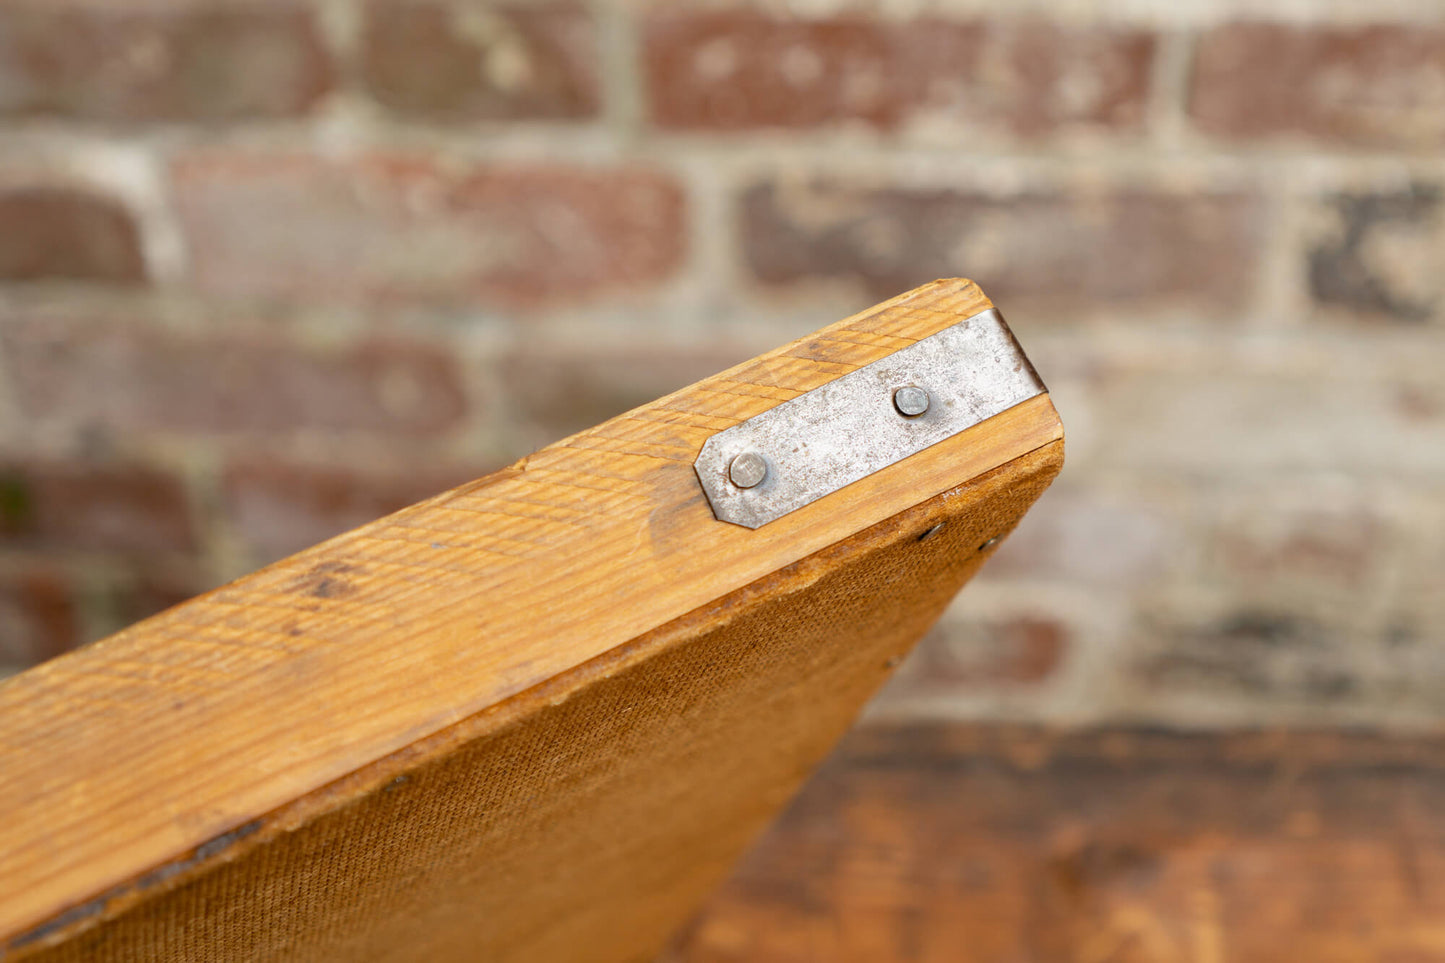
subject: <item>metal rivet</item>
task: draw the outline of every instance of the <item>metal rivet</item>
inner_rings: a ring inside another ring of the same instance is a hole
[[[768,472],[768,462],[760,455],[754,452],[745,452],[736,456],[730,461],[728,470],[729,480],[737,487],[747,489],[755,487],[764,480]]]
[[[979,546],[978,551],[986,551],[994,547],[1000,540],[1000,536],[996,536],[989,539]]]
[[[944,528],[946,523],[940,522],[923,532],[917,539],[920,543],[929,540],[937,534]]]
[[[913,385],[897,388],[893,395],[893,401],[896,408],[901,414],[907,417],[916,417],[927,411],[931,400],[928,392],[924,389]]]

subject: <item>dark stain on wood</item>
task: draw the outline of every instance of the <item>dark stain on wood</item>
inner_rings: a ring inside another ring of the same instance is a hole
[[[4,950],[15,950],[38,941],[91,918],[101,916],[112,901],[148,890],[219,854],[237,842],[262,829],[263,821],[258,819],[243,824],[200,845],[188,855],[159,867],[132,881],[116,886],[97,897],[60,913],[38,926],[12,940]],[[5,955],[0,950],[0,959]]]
[[[363,571],[359,566],[337,561],[319,564],[302,575],[297,579],[293,590],[298,594],[319,598],[343,598],[353,595],[358,588],[350,576],[360,575]]]
[[[75,924],[101,914],[109,900],[120,893],[120,889],[107,892],[94,899],[70,908],[58,914],[39,926],[17,937],[10,942],[7,949],[14,950],[35,942]]]

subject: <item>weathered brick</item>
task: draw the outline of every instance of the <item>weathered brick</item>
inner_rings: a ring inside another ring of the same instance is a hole
[[[591,16],[574,4],[503,5],[375,0],[366,7],[360,74],[370,96],[398,114],[436,120],[475,119],[574,119],[595,116],[599,105],[596,38]]]
[[[25,668],[68,651],[81,643],[73,591],[69,582],[62,574],[41,569],[0,576],[0,670]]]
[[[228,520],[256,561],[270,561],[297,551],[485,474],[483,470],[457,466],[449,470],[434,468],[402,473],[369,471],[345,467],[300,464],[248,458],[229,465],[224,478],[225,510]]]
[[[1115,492],[1089,484],[1094,480],[1064,477],[1042,496],[1016,530],[1003,543],[984,571],[986,578],[1005,577],[1054,580],[1059,582],[1134,591],[1172,570],[1188,538],[1181,523],[1154,492],[1146,490]]]
[[[1363,647],[1366,641],[1343,629],[1337,621],[1268,602],[1251,604],[1246,602],[1236,608],[1201,617],[1185,613],[1159,613],[1145,619],[1140,633],[1147,641],[1127,669],[1135,684],[1157,699],[1182,692],[1291,704],[1306,701],[1321,707],[1360,700],[1366,680],[1350,650]]]
[[[1415,345],[1415,358],[1371,359],[1364,344],[1319,342],[1313,349],[1328,361],[1312,370],[1292,370],[1283,358],[1277,367],[1204,364],[1154,372],[1120,369],[1101,371],[1092,398],[1098,423],[1110,427],[1096,435],[1092,457],[1116,470],[1145,475],[1173,474],[1206,488],[1240,478],[1276,477],[1287,481],[1308,473],[1334,473],[1343,478],[1378,479],[1440,478],[1445,471],[1445,447],[1439,443],[1445,428],[1445,383],[1439,376],[1442,344],[1422,341]],[[1389,378],[1372,377],[1367,363],[1383,361],[1393,367]],[[1289,360],[1303,361],[1302,350]],[[1269,349],[1284,355],[1284,347]]]
[[[924,697],[981,688],[1034,685],[1048,679],[1060,665],[1072,637],[1068,627],[1057,620],[1040,615],[1021,615],[1013,617],[956,621],[945,619],[928,635],[901,668],[889,691],[889,699],[896,702],[915,696]]]
[[[0,280],[24,280],[67,279],[123,283],[144,282],[146,271],[137,228],[128,211],[116,200],[72,190],[37,187],[0,191]]]
[[[1270,492],[1250,491],[1237,495],[1211,528],[1209,542],[1217,579],[1234,585],[1241,591],[1267,589],[1273,596],[1302,591],[1319,598],[1345,592],[1370,586],[1389,543],[1385,523],[1368,505],[1339,503],[1322,493],[1280,483]]]
[[[1213,313],[1231,313],[1243,304],[1253,289],[1265,217],[1258,198],[1242,193],[1176,193],[1120,188],[1106,193],[1036,193],[1002,196],[944,188],[869,187],[819,181],[808,183],[770,182],[751,187],[740,200],[745,258],[754,276],[769,285],[834,277],[853,281],[880,300],[937,277],[964,276],[977,280],[1000,304],[1044,303],[1077,311],[1098,305],[1175,304]]]
[[[266,334],[207,337],[166,333],[119,321],[49,318],[0,326],[0,341],[18,405],[27,418],[49,425],[118,431],[243,432],[295,432],[310,429],[376,432],[410,437],[448,431],[465,419],[468,406],[458,366],[448,353],[426,345],[375,340],[333,350],[305,349]]]
[[[164,551],[183,552],[196,548],[184,484],[171,474],[139,466],[76,462],[11,460],[0,464],[0,531],[6,544],[46,550],[85,550],[143,553]]]
[[[0,7],[0,114],[45,115],[97,121],[218,121],[291,116],[307,113],[333,85],[333,68],[319,38],[312,13],[301,5],[174,5],[111,11],[99,5],[58,6],[29,2]]]
[[[1415,620],[1392,585],[1400,575],[1365,586],[1336,582],[1335,592],[1298,594],[1275,573],[1246,585],[1196,586],[1143,600],[1136,628],[1120,650],[1122,675],[1131,694],[1120,701],[1149,713],[1186,718],[1202,713],[1246,722],[1282,712],[1343,720],[1367,714],[1376,718],[1439,720],[1439,692],[1445,681],[1445,658],[1434,623]]]
[[[1445,28],[1423,25],[1332,26],[1242,23],[1213,29],[1200,38],[1193,68],[1188,109],[1193,122],[1206,133],[1233,139],[1300,137],[1323,143],[1386,146],[1437,146],[1445,143]]]
[[[742,348],[731,354],[714,347],[683,349],[640,344],[630,350],[598,349],[582,357],[571,350],[561,351],[532,345],[506,358],[499,368],[501,384],[508,403],[508,422],[525,436],[522,440],[529,450],[592,426],[744,361],[755,352]]]
[[[683,193],[672,179],[654,170],[634,167],[588,168],[454,164],[423,155],[373,155],[339,161],[309,156],[210,151],[186,155],[174,166],[176,203],[190,244],[196,285],[213,294],[357,300],[485,301],[514,307],[566,301],[657,282],[669,276],[681,262],[685,242]]]
[[[1417,322],[1445,317],[1445,274],[1439,267],[1445,263],[1445,205],[1439,185],[1417,183],[1404,190],[1338,193],[1321,199],[1315,218],[1320,224],[1306,255],[1310,293],[1317,304],[1364,318]]]
[[[926,19],[895,21],[850,14],[818,19],[785,19],[749,11],[669,12],[654,15],[645,25],[643,62],[654,121],[665,127],[720,130],[803,127],[855,122],[886,130],[910,124],[941,125],[967,133],[1004,132],[1025,138],[1077,129],[1137,130],[1142,124],[1155,45],[1155,37],[1142,31],[1063,27],[1040,21],[1004,23]]]

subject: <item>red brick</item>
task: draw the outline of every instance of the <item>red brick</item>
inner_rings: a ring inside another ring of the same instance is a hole
[[[80,643],[80,636],[72,591],[68,581],[56,573],[37,570],[0,576],[0,668],[25,668],[68,651]]]
[[[595,425],[743,361],[756,352],[740,346],[730,354],[718,346],[696,349],[682,349],[640,344],[630,351],[598,349],[584,356],[568,351],[548,350],[534,344],[508,358],[498,367],[508,407],[508,424],[525,432],[528,447],[538,447]]]
[[[672,178],[641,168],[583,168],[450,164],[424,156],[376,155],[337,161],[302,155],[251,154],[217,151],[189,155],[175,164],[175,192],[181,220],[189,240],[196,284],[215,294],[367,301],[409,299],[525,306],[566,301],[660,281],[679,267],[685,242],[683,195]]]
[[[740,201],[745,258],[755,277],[771,285],[831,277],[856,281],[871,297],[885,298],[937,277],[970,276],[1001,303],[1047,303],[1077,312],[1082,305],[1176,304],[1219,313],[1233,312],[1250,296],[1259,259],[1264,213],[1257,197],[1238,193],[1169,193],[1129,187],[1104,193],[989,195],[945,188],[864,187],[818,181],[812,184],[763,183],[747,191]]]
[[[1221,575],[1250,590],[1270,589],[1273,595],[1290,585],[1301,586],[1319,595],[1335,595],[1344,589],[1361,589],[1377,569],[1386,538],[1381,520],[1369,511],[1316,507],[1305,505],[1284,506],[1265,502],[1222,523],[1214,536],[1216,561]]]
[[[1417,25],[1387,25],[1336,27],[1255,23],[1240,23],[1213,29],[1201,37],[1193,66],[1188,113],[1201,130],[1220,137],[1247,140],[1285,136],[1325,143],[1376,146],[1437,146],[1445,144],[1445,27]]]
[[[957,624],[945,621],[926,638],[900,671],[889,698],[932,695],[983,687],[1024,686],[1044,681],[1054,673],[1066,652],[1071,634],[1065,626],[1054,619],[1037,616],[1021,616]]]
[[[195,543],[184,484],[171,474],[137,466],[47,461],[0,463],[0,531],[6,544],[45,550],[87,550],[143,553],[193,550]]]
[[[70,190],[37,187],[0,192],[0,280],[66,279],[126,283],[144,282],[146,273],[137,227],[123,206],[111,199]]]
[[[258,561],[272,561],[486,474],[483,470],[457,467],[449,471],[432,468],[404,473],[364,471],[342,466],[305,465],[254,459],[231,464],[224,477],[225,511],[230,523]]]
[[[271,336],[183,336],[124,323],[52,318],[0,326],[0,343],[9,362],[12,387],[24,415],[48,424],[119,431],[244,432],[294,432],[307,429],[364,431],[408,437],[440,433],[456,427],[467,415],[467,403],[459,368],[448,353],[425,345],[376,341],[334,350],[305,349]]]
[[[1028,138],[1075,128],[1137,129],[1142,125],[1155,46],[1154,36],[1138,31],[1062,27],[1034,21],[1004,24],[923,19],[899,22],[854,15],[817,19],[782,19],[755,12],[687,12],[660,13],[646,22],[643,56],[653,119],[664,127],[721,130],[814,126],[854,122],[889,130],[914,121],[946,123],[966,132],[1001,131]]]
[[[572,4],[504,5],[480,7],[470,4],[376,0],[368,5],[362,45],[361,76],[368,93],[382,105],[400,114],[438,120],[479,119],[574,119],[595,116],[599,103],[595,30],[589,14]]]
[[[1117,492],[1080,482],[1079,475],[1065,476],[1047,490],[984,568],[982,578],[1030,579],[1085,586],[1094,591],[1105,589],[1135,593],[1178,568],[1188,552],[1191,538],[1182,520],[1174,517],[1162,506],[1159,491],[1151,489]]]
[[[321,44],[312,13],[300,6],[268,5],[178,7],[170,4],[149,9],[108,10],[101,6],[55,8],[34,1],[0,8],[0,77],[0,114],[45,115],[99,121],[215,121],[292,116],[306,113],[333,85],[333,68]]]

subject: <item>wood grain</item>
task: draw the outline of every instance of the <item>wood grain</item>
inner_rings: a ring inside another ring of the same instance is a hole
[[[855,712],[987,556],[986,541],[1009,530],[1059,468],[1060,444],[1056,441],[866,529],[281,808],[204,847],[182,864],[160,868],[93,905],[91,919],[47,932],[19,951],[31,963],[136,963],[147,960],[266,963],[378,962],[623,963],[652,959],[846,728]]]
[[[622,645],[959,485],[1060,441],[1062,431],[1047,395],[1036,398],[755,532],[714,521],[690,466],[704,438],[990,306],[970,281],[938,281],[537,453],[509,468],[340,537],[0,685],[6,739],[0,769],[0,937],[19,938],[41,925],[45,937],[25,943],[34,949],[123,909],[140,879],[177,877],[254,832],[260,819],[561,676]]]
[[[1339,732],[1176,733],[1126,728],[1062,731],[1020,726],[960,723],[871,725],[854,732],[721,889],[667,963],[994,963],[1010,959],[1047,963],[1437,963],[1445,958],[1445,740],[1436,735]]]

